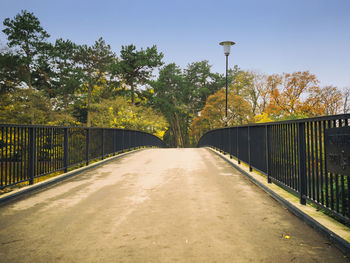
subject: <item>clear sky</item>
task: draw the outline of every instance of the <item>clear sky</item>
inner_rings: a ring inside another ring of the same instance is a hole
[[[164,53],[166,63],[174,62],[183,68],[189,63],[206,59],[212,66],[213,71],[221,73],[225,72],[225,60],[222,48],[218,43],[225,40],[236,41],[236,45],[232,47],[229,62],[230,67],[236,64],[243,69],[254,70],[267,74],[308,70],[317,76],[322,85],[334,85],[340,88],[350,87],[350,0],[185,0],[94,0],[0,0],[0,18],[1,22],[7,17],[12,18],[23,9],[33,12],[39,19],[42,25],[51,36],[50,41],[60,38],[69,39],[79,44],[91,44],[101,36],[118,55],[122,45],[135,44],[137,48],[155,45]],[[0,33],[0,40],[3,45],[6,41],[4,33]]]

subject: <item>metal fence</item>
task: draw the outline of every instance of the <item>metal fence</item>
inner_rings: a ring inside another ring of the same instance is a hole
[[[35,178],[59,171],[63,170],[67,172],[68,168],[82,164],[88,165],[91,160],[101,158],[130,149],[145,146],[165,147],[165,143],[156,136],[144,132],[131,130],[107,128],[58,127],[56,126],[28,126],[0,124],[0,189],[27,181],[32,185]]]
[[[350,128],[349,124],[350,114],[344,114],[306,119],[249,125],[212,130],[203,135],[198,143],[198,147],[210,146],[237,158],[238,163],[243,162],[249,165],[250,171],[254,169],[266,175],[269,183],[273,182],[287,189],[300,197],[300,203],[305,204],[307,200],[326,210],[333,215],[350,224]]]

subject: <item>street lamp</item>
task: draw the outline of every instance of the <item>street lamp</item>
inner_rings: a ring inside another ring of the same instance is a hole
[[[223,46],[224,50],[224,53],[226,57],[226,93],[225,116],[225,127],[227,127],[227,109],[228,91],[228,75],[227,77],[228,69],[228,57],[230,53],[230,50],[231,46],[235,44],[235,42],[229,41],[225,41],[218,43]]]

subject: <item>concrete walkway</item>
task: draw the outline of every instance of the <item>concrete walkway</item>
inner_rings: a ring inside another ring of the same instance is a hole
[[[249,262],[350,262],[341,252],[316,232],[293,215],[224,161],[206,149],[149,149],[129,155],[89,171],[35,194],[4,206],[0,208],[0,262]]]

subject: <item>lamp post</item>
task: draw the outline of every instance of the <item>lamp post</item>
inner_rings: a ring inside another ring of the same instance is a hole
[[[228,75],[227,77],[228,69],[228,57],[230,53],[230,50],[231,46],[235,44],[235,42],[229,41],[225,41],[218,43],[223,46],[224,50],[224,53],[226,57],[226,97],[225,102],[226,100],[225,109],[225,127],[227,127],[227,109],[228,91]]]

